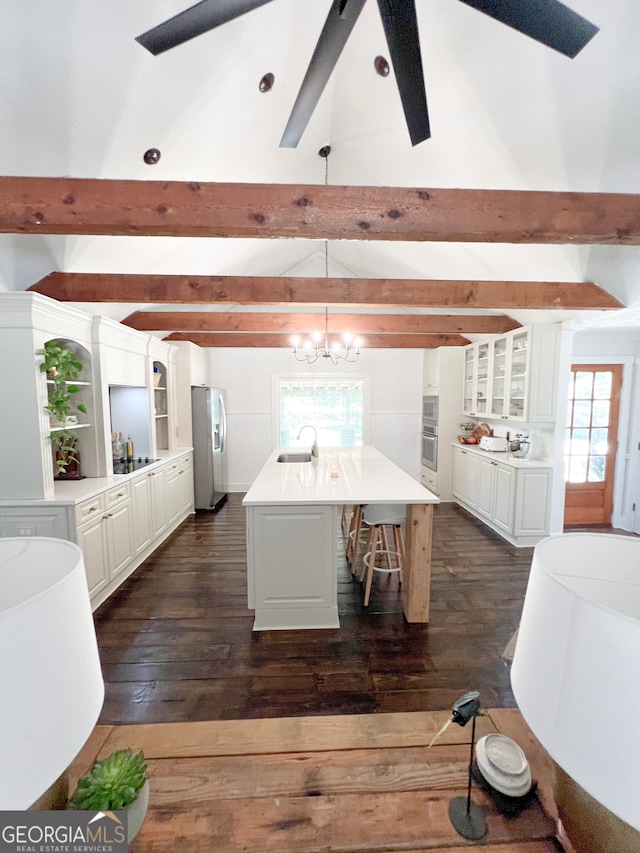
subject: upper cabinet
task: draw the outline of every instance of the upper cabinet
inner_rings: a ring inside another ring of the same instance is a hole
[[[471,344],[465,348],[463,383],[463,414],[473,417],[528,422],[555,422],[557,378],[557,361],[561,327],[557,324],[540,324],[518,329],[485,342]]]
[[[463,413],[473,417],[487,417],[489,410],[489,399],[490,343],[483,342],[469,345],[464,348],[463,379]]]

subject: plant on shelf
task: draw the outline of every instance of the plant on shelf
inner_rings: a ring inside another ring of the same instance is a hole
[[[73,395],[79,392],[79,387],[75,384],[83,367],[76,354],[69,348],[55,341],[48,341],[36,354],[45,357],[40,366],[40,372],[46,372],[48,380],[52,383],[48,395],[48,402],[45,408],[50,414],[52,433],[52,443],[55,450],[55,476],[59,478],[69,477],[80,478],[77,438],[65,428],[71,423],[77,423],[77,417],[72,414],[73,404]],[[83,403],[79,403],[74,406],[78,411],[86,414],[87,410]]]
[[[146,773],[146,762],[142,751],[135,753],[130,748],[115,752],[103,759],[96,761],[87,774],[78,781],[77,786],[69,801],[69,808],[74,809],[107,812],[121,810],[128,810],[128,839],[129,843],[135,838],[144,818],[148,806],[149,788]]]

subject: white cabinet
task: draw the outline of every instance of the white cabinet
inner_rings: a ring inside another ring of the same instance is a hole
[[[423,395],[428,396],[438,396],[438,435],[436,459],[436,471],[423,467],[423,484],[445,501],[452,500],[452,451],[449,441],[460,432],[460,423],[462,419],[459,382],[460,373],[462,368],[463,350],[459,347],[441,347],[425,351],[423,359]]]
[[[438,494],[438,474],[426,466],[422,465],[421,468],[421,484],[435,494]]]
[[[38,368],[43,358],[35,354],[49,341],[56,341],[72,349],[83,366],[79,379],[86,384],[73,397],[86,406],[89,414],[79,413],[80,425],[73,425],[72,430],[78,440],[83,474],[93,477],[99,475],[96,436],[96,413],[93,389],[95,385],[93,377],[94,367],[91,349],[91,318],[38,293],[0,293],[0,398],[11,403],[0,408],[0,432],[5,450],[0,479],[0,499],[45,499],[54,497],[54,469],[52,452],[50,419],[45,407],[48,401],[47,378]]]
[[[133,525],[133,538],[134,552],[137,556],[148,550],[152,542],[157,539],[166,527],[166,508],[164,467],[158,467],[134,477],[131,481]]]
[[[513,533],[514,505],[515,501],[516,469],[501,463],[492,458],[478,457],[478,483],[476,509],[477,513],[492,522],[496,526],[509,533]]]
[[[560,335],[560,324],[539,324],[514,330],[502,336],[495,337],[489,342],[476,343],[465,347],[463,382],[463,408],[466,416],[522,422],[553,422],[555,418],[557,379],[557,363]]]
[[[463,377],[463,414],[473,417],[486,417],[489,410],[489,402],[488,398],[489,390],[490,352],[490,342],[483,342],[470,345],[464,348]]]
[[[192,511],[194,498],[193,485],[193,467],[191,454],[187,454],[166,466],[166,496],[167,518],[168,524],[172,524],[175,520],[186,512]]]
[[[519,537],[528,536],[541,537],[549,534],[549,515],[550,495],[552,478],[550,469],[527,469],[519,471],[516,499],[516,508],[514,524],[514,534]]]
[[[209,363],[209,351],[190,342],[177,341],[173,343],[176,349],[177,401],[176,426],[179,443],[183,445],[193,445],[192,426],[191,387],[210,387],[213,383],[210,376]]]
[[[453,449],[453,472],[452,491],[453,495],[469,506],[475,507],[477,502],[478,484],[478,457],[464,449],[455,447]]]
[[[521,546],[533,546],[542,538],[549,535],[549,516],[552,469],[544,464],[526,463],[517,460],[499,459],[484,451],[453,446],[453,470],[454,494],[460,504],[466,508],[514,545]]]
[[[129,486],[124,484],[113,488],[84,502],[76,507],[76,540],[83,552],[90,596],[94,596],[125,570],[133,558],[132,523],[132,509]]]
[[[335,545],[335,532],[337,525],[337,507],[326,505],[278,505],[272,506],[250,506],[246,507],[248,556],[248,606],[255,609],[254,631],[285,628],[339,628],[337,605],[337,553]]]

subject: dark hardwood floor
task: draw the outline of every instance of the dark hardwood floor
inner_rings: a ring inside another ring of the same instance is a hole
[[[100,723],[139,723],[447,709],[465,691],[478,688],[485,707],[514,707],[507,664],[501,655],[519,622],[533,549],[515,549],[455,504],[443,504],[435,508],[431,618],[430,625],[408,624],[403,615],[396,577],[376,575],[369,608],[362,607],[362,589],[343,564],[340,569],[338,595],[341,629],[333,630],[252,632],[252,613],[246,606],[245,516],[240,494],[232,494],[217,514],[199,513],[187,520],[96,613],[96,628],[107,691]]]

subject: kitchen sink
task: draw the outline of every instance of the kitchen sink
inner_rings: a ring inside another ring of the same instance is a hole
[[[307,452],[293,452],[291,453],[283,453],[278,456],[276,461],[280,463],[303,463],[311,461],[311,454]]]

